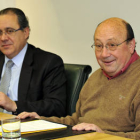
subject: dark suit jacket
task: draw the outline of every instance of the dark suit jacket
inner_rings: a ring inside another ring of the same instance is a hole
[[[29,44],[28,43],[28,47],[23,63],[19,80],[18,93],[18,101],[16,101],[17,107],[17,112],[18,114],[24,111],[32,112],[36,112],[40,115],[45,116],[64,116],[66,111],[66,81],[64,71],[64,67],[62,59],[58,56],[52,53],[44,51]],[[0,51],[0,75],[1,75],[4,62],[4,56]]]

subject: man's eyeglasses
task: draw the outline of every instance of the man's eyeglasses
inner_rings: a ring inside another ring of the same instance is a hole
[[[118,44],[110,42],[108,42],[105,46],[108,50],[112,51],[116,50],[118,46],[129,40],[130,40],[132,39],[127,39],[122,42]],[[104,46],[105,45],[98,43],[93,44],[91,47],[94,48],[95,46],[95,50],[99,51],[103,51],[102,50]]]
[[[6,36],[7,35],[10,35],[11,36],[15,34],[15,32],[19,31],[20,30],[22,30],[22,28],[17,29],[17,30],[12,28],[6,28],[5,31],[0,30],[0,36],[1,38],[4,32]]]

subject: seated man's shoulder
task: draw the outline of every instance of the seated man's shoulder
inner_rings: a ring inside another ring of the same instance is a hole
[[[62,58],[58,55],[54,53],[41,49],[34,46],[30,44],[29,45],[30,49],[32,49],[34,57],[40,60],[44,61],[48,60],[48,59],[52,61],[55,60],[60,61],[58,60],[62,61]]]

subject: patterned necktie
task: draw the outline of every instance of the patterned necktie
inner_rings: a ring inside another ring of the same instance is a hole
[[[11,68],[14,64],[12,60],[9,60],[6,65],[5,71],[3,76],[1,80],[0,91],[6,94],[7,95],[10,84],[11,76]],[[1,113],[3,111],[1,110],[0,110]]]

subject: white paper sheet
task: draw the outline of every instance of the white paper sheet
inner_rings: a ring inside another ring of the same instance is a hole
[[[33,121],[25,122],[21,123],[21,132],[35,131],[48,130],[58,129],[62,128],[66,128],[68,126],[61,124],[59,124],[43,120],[35,120]]]
[[[21,125],[21,133],[28,133],[29,131],[29,133],[34,131],[35,132],[43,131],[47,130],[45,131],[49,130],[58,129],[67,128],[67,126],[62,124],[59,124],[43,120],[35,120],[27,122],[22,122]],[[0,128],[0,132],[2,132],[1,127]]]

